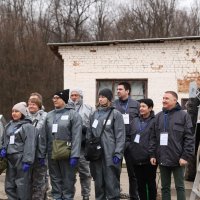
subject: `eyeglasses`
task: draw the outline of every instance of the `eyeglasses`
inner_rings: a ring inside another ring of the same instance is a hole
[[[53,101],[57,101],[56,100],[60,99],[60,97],[56,96],[55,95],[52,99]]]

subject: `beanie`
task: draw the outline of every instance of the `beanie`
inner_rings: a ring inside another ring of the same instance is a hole
[[[69,98],[69,89],[65,89],[67,90],[60,91],[55,93],[54,95],[55,95],[59,96],[67,105]]]
[[[145,99],[142,99],[138,101],[141,103],[145,103],[148,107],[152,107],[153,109],[154,104],[152,99],[147,99],[149,98]]]
[[[12,110],[16,110],[23,114],[25,116],[27,116],[27,106],[26,102],[22,102],[15,104],[12,109]]]
[[[81,96],[79,97],[83,98],[83,91],[82,90],[77,88],[72,88],[74,89],[70,89],[70,94],[71,96],[72,92],[76,92]]]
[[[99,93],[99,97],[101,95],[105,97],[111,102],[113,97],[112,91],[110,89],[106,88],[102,89]]]

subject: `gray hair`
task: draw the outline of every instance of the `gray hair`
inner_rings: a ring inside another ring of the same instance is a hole
[[[70,97],[72,93],[72,92],[76,92],[81,96],[79,97],[83,98],[83,91],[81,89],[77,88],[72,88],[74,89],[70,89]]]

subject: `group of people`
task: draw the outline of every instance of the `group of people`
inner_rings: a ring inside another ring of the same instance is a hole
[[[159,165],[161,178],[162,192],[162,200],[171,200],[170,188],[172,172],[174,177],[178,200],[185,200],[184,175],[184,169],[188,160],[194,153],[194,136],[191,130],[192,126],[191,120],[188,114],[182,110],[178,102],[178,95],[173,91],[168,91],[164,92],[162,103],[163,107],[162,111],[155,115],[153,109],[154,104],[152,99],[142,99],[137,101],[131,98],[131,85],[127,82],[123,81],[118,84],[117,89],[118,99],[113,101],[113,91],[107,88],[100,90],[98,94],[98,102],[95,109],[90,106],[83,103],[83,94],[81,90],[77,89],[65,90],[57,92],[51,97],[55,108],[46,114],[42,102],[42,95],[33,92],[28,100],[28,107],[25,102],[16,103],[12,109],[12,119],[6,126],[3,132],[0,147],[0,157],[8,159],[8,166],[6,170],[5,190],[9,200],[14,200],[18,199],[25,200],[35,199],[40,200],[44,200],[48,186],[48,176],[50,176],[51,189],[51,193],[54,200],[73,200],[75,193],[76,173],[79,172],[81,187],[81,194],[84,200],[90,200],[91,182],[93,178],[95,187],[95,200],[120,200],[120,178],[123,156],[125,159],[129,181],[129,200],[156,200],[157,193],[156,178],[156,174],[157,166]],[[87,142],[94,137],[100,137],[102,152],[100,159],[88,162],[85,157],[85,149]],[[61,146],[64,141],[71,155],[60,158],[55,158],[55,148],[61,150]]]

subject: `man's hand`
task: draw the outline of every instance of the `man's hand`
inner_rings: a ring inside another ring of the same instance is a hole
[[[181,158],[179,161],[180,166],[186,166],[188,162],[185,160]]]
[[[150,161],[152,165],[156,165],[156,158],[151,158]]]

